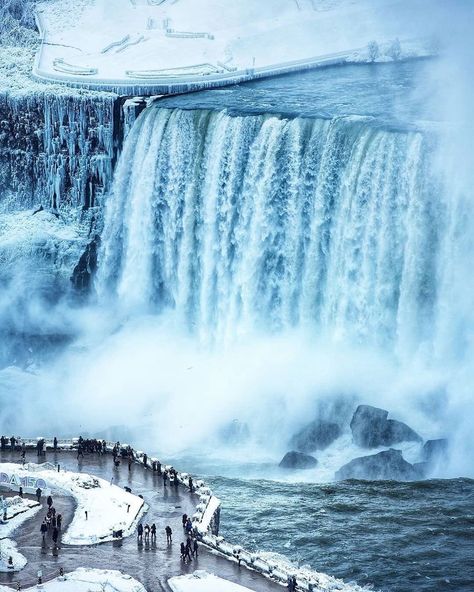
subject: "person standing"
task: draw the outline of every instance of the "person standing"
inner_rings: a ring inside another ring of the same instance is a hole
[[[51,496],[50,494],[47,498],[47,504],[49,508],[50,510],[53,503],[53,501]]]
[[[172,542],[172,530],[170,526],[168,524],[165,529],[167,538],[167,543],[169,546]]]
[[[41,500],[42,490],[38,487],[36,491],[36,495],[38,503],[40,503]]]
[[[185,549],[185,558],[189,560],[189,563],[192,559],[191,554],[191,541],[189,537],[186,542]]]
[[[199,557],[198,556],[198,543],[197,538],[195,538],[193,544],[193,549],[192,553],[195,558]]]
[[[42,535],[42,539],[44,543],[45,541],[45,537],[48,530],[48,527],[45,521],[43,519],[42,525],[41,523],[40,531]]]
[[[54,544],[56,547],[57,544],[59,532],[57,528],[58,527],[54,527],[53,529],[52,538]]]
[[[61,530],[62,522],[62,515],[60,514],[58,514],[56,520],[57,524],[57,528],[60,530]]]
[[[151,526],[150,533],[151,531],[151,539],[152,543],[155,542],[156,542],[156,526],[154,522]]]
[[[140,523],[138,526],[137,530],[138,538],[138,542],[142,542],[143,536],[143,525]]]

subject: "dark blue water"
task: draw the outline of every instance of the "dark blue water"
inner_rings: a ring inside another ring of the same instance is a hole
[[[436,119],[432,97],[435,86],[436,60],[428,59],[396,63],[351,65],[331,67],[242,84],[158,100],[159,106],[189,109],[224,109],[234,113],[275,113],[292,116],[317,117],[328,117],[351,115],[370,116],[383,123],[399,127],[420,127]]]
[[[330,484],[295,484],[216,477],[208,479],[214,491],[223,501],[220,532],[229,540],[251,548],[280,553],[299,563],[361,585],[372,585],[376,589],[394,592],[433,592],[437,591],[470,592],[474,591],[474,481],[466,479],[438,480],[410,483],[354,481]]]

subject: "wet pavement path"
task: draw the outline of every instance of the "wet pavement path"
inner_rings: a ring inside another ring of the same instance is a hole
[[[155,545],[147,544],[138,545],[136,534],[120,541],[85,547],[70,546],[59,544],[59,550],[53,552],[53,546],[50,537],[43,546],[39,528],[47,510],[41,511],[24,523],[11,537],[17,542],[18,549],[28,560],[26,567],[20,572],[13,574],[0,574],[0,583],[16,589],[18,581],[23,589],[36,583],[38,569],[43,571],[43,582],[57,577],[61,567],[67,572],[79,567],[106,569],[117,569],[129,574],[143,583],[149,592],[170,591],[167,581],[172,576],[190,573],[197,569],[205,570],[259,592],[281,592],[282,587],[265,579],[260,575],[212,553],[200,545],[199,557],[188,564],[183,564],[180,558],[179,545],[185,539],[182,527],[182,513],[193,515],[198,498],[182,487],[164,487],[162,477],[138,464],[134,464],[130,472],[126,462],[115,469],[111,455],[85,454],[84,459],[76,460],[76,453],[62,452],[57,453],[50,452],[41,460],[57,463],[67,470],[90,473],[123,487],[130,487],[135,495],[141,495],[150,508],[142,520],[143,524],[157,524],[157,540]],[[74,498],[55,495],[53,499],[56,510],[63,515],[63,533],[71,522],[75,507]],[[20,462],[19,453],[0,450],[0,462]],[[172,546],[166,546],[165,526],[169,524],[174,532]],[[36,452],[28,451],[26,457],[26,462],[37,462]]]

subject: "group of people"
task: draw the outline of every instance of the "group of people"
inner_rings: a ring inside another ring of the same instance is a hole
[[[2,435],[0,438],[0,449],[2,450],[6,450],[8,446],[11,450],[16,450],[16,446],[19,441],[14,435],[9,438]]]
[[[51,533],[51,537],[56,548],[59,536],[62,526],[62,515],[56,512],[56,510],[53,504],[53,500],[51,496],[48,496],[47,499],[48,510],[46,516],[43,521],[41,525],[40,530],[42,537],[43,543],[47,542],[46,541],[46,537],[47,533]],[[37,495],[38,498],[38,492]]]
[[[9,438],[2,435],[0,438],[0,450],[7,450],[8,447],[11,451],[16,450],[21,451],[22,455],[22,459],[24,459],[26,452],[26,443],[19,438],[12,436]],[[46,448],[46,444],[44,438],[39,438],[36,443],[36,449],[38,458],[39,457],[45,454]],[[58,441],[57,437],[54,437],[53,444],[53,450],[56,451],[58,450]]]
[[[141,544],[144,538],[145,544],[150,542],[150,539],[152,544],[156,543],[156,525],[153,523],[150,527],[147,523],[144,528],[140,522],[137,529],[138,539],[139,544]]]
[[[106,442],[105,440],[95,439],[97,438],[84,439],[81,435],[78,440],[77,453],[77,458],[81,457],[82,458],[84,457],[84,453],[96,453],[100,455],[105,454],[107,449]]]
[[[187,514],[183,514],[182,519],[182,523],[183,529],[185,533],[186,538],[186,542],[181,542],[180,546],[181,558],[182,562],[190,562],[193,558],[197,558],[198,554],[198,542],[196,534],[193,530],[192,522],[190,518]]]

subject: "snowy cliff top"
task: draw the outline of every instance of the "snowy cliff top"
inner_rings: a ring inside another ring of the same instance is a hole
[[[358,60],[357,56],[372,40],[385,45],[398,37],[406,40],[416,37],[417,1],[410,3],[410,19],[406,19],[406,0],[269,0],[265,2],[246,0],[231,3],[226,0],[114,0],[112,10],[110,0],[50,0],[37,5],[37,20],[43,39],[34,67],[35,76],[43,80],[67,82],[74,85],[105,89],[130,88],[160,88],[166,85],[193,85],[192,88],[230,83],[257,74],[275,74],[296,63],[317,63],[332,58]]]

